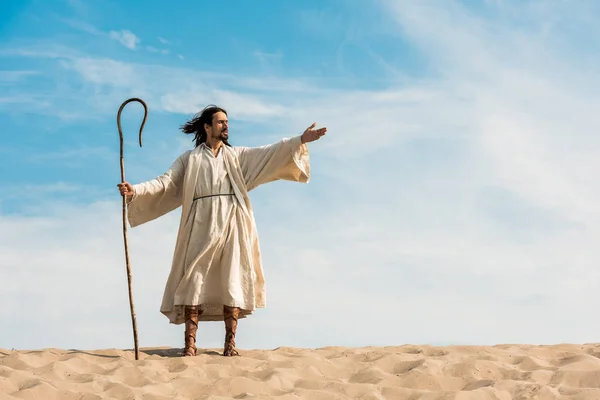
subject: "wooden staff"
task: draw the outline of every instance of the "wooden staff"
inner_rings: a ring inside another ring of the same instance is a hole
[[[134,308],[132,286],[132,277],[129,259],[126,212],[126,196],[123,195],[122,211],[123,225],[123,232],[128,283],[129,300],[133,330],[135,353],[135,360],[139,360],[139,354],[138,337],[135,310]],[[120,157],[121,179],[121,183],[125,182],[123,147],[123,136],[120,119],[122,111],[127,104],[131,102],[139,102],[144,108],[144,117],[139,132],[139,144],[142,148],[142,132],[147,119],[148,111],[146,103],[142,100],[138,98],[131,98],[123,102],[118,111],[117,118],[117,122],[120,139]]]

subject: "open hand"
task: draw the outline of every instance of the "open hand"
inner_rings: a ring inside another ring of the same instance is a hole
[[[319,139],[323,136],[324,136],[327,130],[325,127],[317,129],[312,129],[316,127],[316,122],[309,127],[305,130],[301,137],[302,141],[302,143],[306,143],[315,141]]]
[[[130,183],[126,182],[124,182],[116,185],[118,186],[121,195],[129,197],[133,196],[135,192],[133,187]]]

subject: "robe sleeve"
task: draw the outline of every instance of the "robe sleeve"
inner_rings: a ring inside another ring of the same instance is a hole
[[[284,180],[304,183],[308,183],[310,179],[310,164],[309,153],[307,145],[301,142],[301,136],[297,136],[290,139],[284,139],[276,143],[259,147],[237,147],[235,148],[248,192],[260,185],[277,180]]]
[[[182,201],[184,176],[189,152],[186,152],[175,160],[168,170],[163,174],[149,181],[133,185],[134,189],[134,195],[128,202],[128,219],[129,223],[132,228],[155,219],[174,210],[180,206]]]

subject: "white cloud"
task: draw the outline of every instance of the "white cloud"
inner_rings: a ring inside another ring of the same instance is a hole
[[[3,187],[3,191],[9,195],[17,197],[23,197],[29,194],[38,195],[47,195],[55,193],[73,193],[82,189],[79,186],[69,183],[59,181],[55,183],[34,185],[30,184],[14,184]]]
[[[591,172],[599,166],[593,144],[599,142],[590,135],[600,124],[600,119],[595,112],[599,99],[596,95],[590,95],[577,76],[582,73],[591,78],[574,58],[570,63],[561,59],[560,50],[534,34],[526,40],[522,32],[500,22],[485,24],[456,5],[448,10],[429,6],[433,2],[419,3],[398,2],[390,3],[405,31],[424,48],[448,78],[440,83],[459,93],[466,93],[470,98],[476,120],[469,125],[473,127],[472,144],[478,152],[477,164],[498,184],[516,192],[538,206],[557,209],[573,218],[585,220],[599,216],[594,205],[600,193],[600,186],[596,184]],[[562,74],[564,68],[569,68],[572,74]],[[586,84],[597,85],[597,78]],[[425,27],[437,26],[436,31]],[[554,69],[555,60],[559,67]]]
[[[141,84],[141,80],[138,76],[135,66],[110,59],[76,58],[65,64],[66,67],[74,70],[80,74],[85,81],[97,84],[109,84],[113,86],[135,86]]]
[[[79,0],[67,0],[67,4],[74,10],[77,15],[81,16],[88,15],[90,14],[88,6],[83,1]]]
[[[4,106],[25,105],[29,106],[33,105],[37,107],[46,107],[52,105],[48,102],[45,102],[31,97],[24,94],[15,94],[17,95],[5,96],[0,97],[0,107]]]
[[[5,82],[14,82],[22,80],[28,77],[33,76],[39,75],[39,71],[25,70],[0,70],[0,83]]]
[[[281,51],[273,52],[266,52],[258,50],[253,51],[254,58],[255,57],[265,66],[267,66],[274,63],[280,63],[283,58],[283,54]]]
[[[167,49],[161,49],[151,46],[146,46],[146,50],[150,51],[149,52],[158,53],[165,54],[163,55],[169,54],[170,51]]]
[[[124,46],[134,51],[141,40],[135,35],[135,34],[128,30],[112,30],[107,33],[97,28],[93,25],[89,23],[79,19],[63,18],[59,18],[60,21],[73,28],[87,33],[91,35],[110,38],[119,42]]]
[[[131,32],[127,30],[123,30],[119,31],[109,31],[109,37],[118,41],[124,46],[132,50],[135,49],[140,40],[136,35]]]
[[[96,115],[105,112],[114,113],[114,105],[133,92],[137,96],[144,98],[153,110],[187,114],[195,113],[207,103],[227,104],[227,108],[236,112],[236,118],[259,121],[268,118],[282,118],[286,108],[284,104],[279,104],[256,92],[258,88],[269,88],[276,92],[289,92],[286,97],[294,97],[290,90],[304,90],[300,84],[296,84],[292,81],[249,78],[225,74],[197,71],[189,69],[127,63],[115,60],[80,56],[63,58],[59,64],[68,71],[74,71],[89,87],[85,88],[94,94],[90,98]],[[217,81],[225,84],[216,85]],[[78,104],[82,107],[86,102]]]
[[[93,147],[83,145],[85,146],[78,146],[75,148],[64,148],[51,151],[30,154],[25,156],[30,163],[45,163],[49,162],[58,163],[58,162],[69,163],[76,165],[87,162],[90,158],[107,160],[108,159],[115,159],[115,151],[106,147]]]
[[[60,21],[73,28],[87,33],[96,36],[103,36],[107,34],[98,29],[94,26],[90,24],[79,19],[61,18],[60,17]]]

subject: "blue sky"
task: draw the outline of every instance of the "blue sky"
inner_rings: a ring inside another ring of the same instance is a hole
[[[87,348],[132,346],[121,228],[121,202],[115,187],[120,178],[116,113],[122,101],[136,95],[148,102],[149,114],[141,150],[136,142],[143,109],[134,103],[123,114],[127,180],[138,183],[161,174],[192,142],[177,129],[196,111],[213,102],[229,110],[231,143],[253,147],[298,134],[313,122],[329,127],[326,138],[310,145],[312,178],[308,185],[276,182],[252,191],[267,277],[267,308],[240,323],[238,341],[241,348],[397,345],[405,343],[466,344],[586,342],[595,340],[600,322],[590,317],[597,310],[600,183],[595,175],[600,166],[600,77],[597,73],[600,5],[594,2],[508,1],[392,1],[331,1],[191,2],[170,6],[158,1],[4,1],[0,7],[0,116],[2,123],[0,195],[0,276],[5,288],[0,294],[1,348]],[[183,327],[170,325],[158,310],[172,255],[178,219],[178,212],[128,232],[141,346],[182,346]],[[223,324],[207,323],[199,329],[199,346],[221,347]]]

